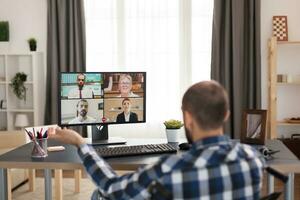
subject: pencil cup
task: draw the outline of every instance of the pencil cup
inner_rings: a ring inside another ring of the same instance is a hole
[[[43,158],[48,156],[47,149],[47,138],[44,138],[40,139],[36,139],[32,141],[33,143],[33,147],[31,155],[31,157],[36,158]]]

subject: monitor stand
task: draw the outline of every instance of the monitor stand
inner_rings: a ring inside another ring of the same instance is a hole
[[[108,134],[108,125],[93,125],[92,128],[92,145],[116,145],[125,144],[126,142],[127,141],[123,138],[119,137],[109,137]]]

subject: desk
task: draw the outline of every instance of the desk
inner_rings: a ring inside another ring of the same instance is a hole
[[[296,156],[279,140],[268,140],[266,141],[266,145],[269,149],[276,150],[280,150],[280,152],[276,153],[273,157],[274,159],[267,161],[268,165],[272,166],[275,169],[289,176],[289,180],[287,184],[285,186],[285,190],[284,199],[293,200],[294,198],[294,174],[296,173],[300,173],[300,162]],[[274,191],[274,179],[269,174],[268,176],[268,191],[269,193]]]
[[[52,174],[51,169],[84,169],[81,161],[77,153],[76,147],[70,145],[66,145],[52,140],[48,140],[48,146],[61,145],[65,147],[65,151],[53,152],[48,152],[48,156],[46,158],[38,159],[31,159],[31,153],[33,145],[34,144],[30,143],[26,144],[15,149],[0,156],[0,200],[7,200],[7,168],[16,168],[39,169],[44,169],[45,185],[45,200],[52,200],[52,186],[51,181]],[[131,157],[113,158],[107,159],[108,163],[116,170],[136,170],[138,167],[149,164],[154,163],[159,160],[160,156],[159,153],[155,155],[150,155]],[[131,145],[135,145],[145,143],[149,143],[153,144],[158,143],[163,143],[167,141],[163,139],[133,139],[127,142],[127,143]]]
[[[31,158],[32,143],[28,143],[14,150],[0,156],[0,200],[5,200],[7,196],[7,183],[6,185],[7,168],[21,168],[44,169],[45,175],[45,199],[48,200],[52,199],[51,179],[52,175],[51,169],[83,169],[80,158],[77,154],[77,149],[74,147],[69,145],[65,145],[65,151],[55,152],[49,152],[48,157],[38,160]],[[286,199],[293,199],[293,179],[294,173],[300,173],[300,163],[296,157],[284,146],[284,144],[277,140],[270,140],[266,142],[268,147],[275,150],[279,150],[281,151],[274,156],[275,160],[267,162],[273,167],[285,173],[289,173],[291,178],[287,188]],[[113,158],[107,159],[107,162],[116,170],[135,170],[141,166],[154,163],[159,160],[160,155],[154,155],[138,156],[133,157]],[[164,139],[133,139],[126,142],[130,145],[152,143],[162,143],[167,141]],[[49,140],[48,142],[48,146],[59,145],[63,145],[57,142]],[[272,178],[269,176],[269,191],[272,191]],[[179,155],[182,152],[178,152]]]

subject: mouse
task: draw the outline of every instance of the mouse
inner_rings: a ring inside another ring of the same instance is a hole
[[[179,149],[182,150],[189,150],[191,146],[191,144],[187,143],[183,143],[179,144]]]

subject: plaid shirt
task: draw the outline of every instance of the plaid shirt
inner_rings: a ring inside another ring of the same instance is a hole
[[[164,188],[171,193],[174,199],[258,199],[262,182],[264,162],[256,153],[254,149],[247,145],[231,141],[225,136],[217,136],[203,139],[194,143],[190,150],[181,155],[174,155],[163,157],[153,165],[140,168],[137,172],[127,174],[119,177],[108,164],[101,158],[97,154],[91,146],[83,145],[78,149],[79,154],[88,173],[97,186],[100,194],[105,198],[112,199],[146,199],[150,198],[149,187],[154,181],[158,181]]]

